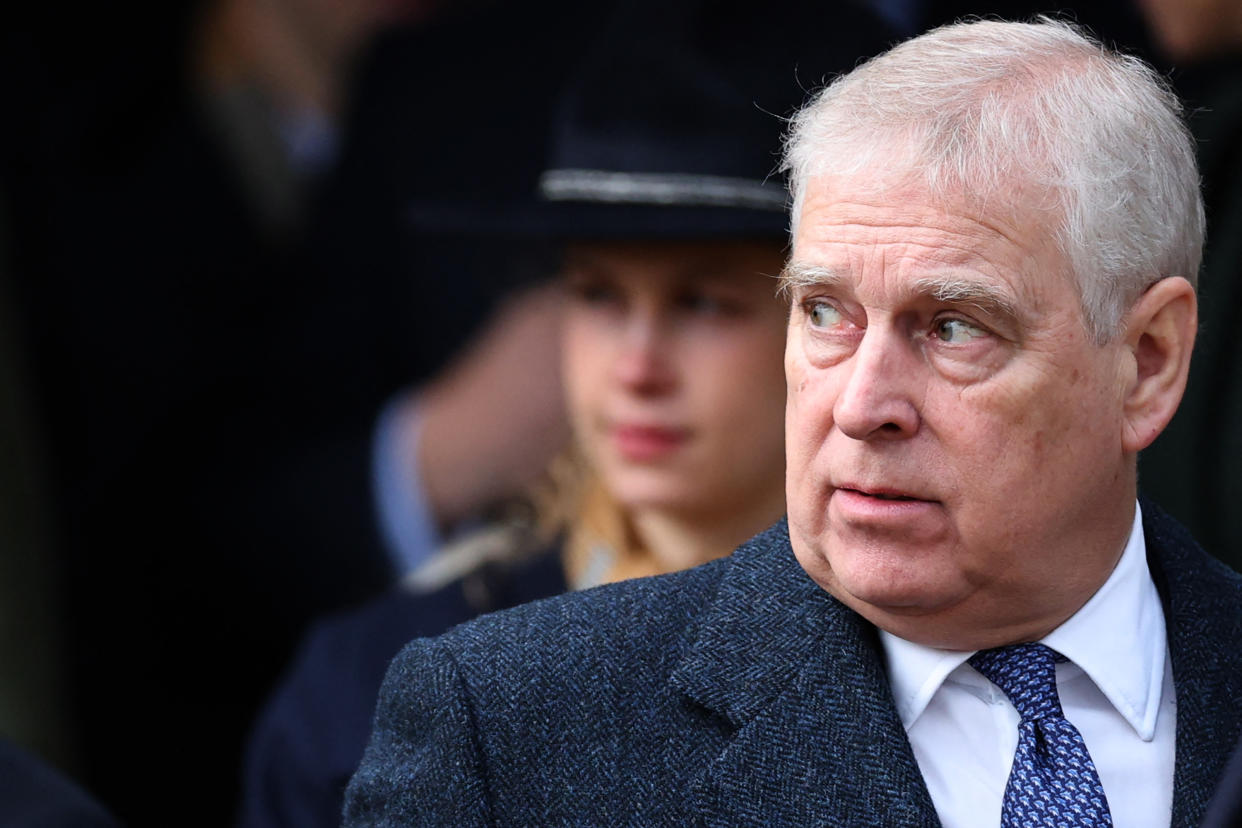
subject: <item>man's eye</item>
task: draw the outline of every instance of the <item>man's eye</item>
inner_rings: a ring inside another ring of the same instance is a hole
[[[961,319],[950,318],[938,321],[934,328],[934,334],[938,339],[951,344],[965,344],[975,339],[987,335],[984,330]]]
[[[837,308],[825,302],[816,302],[811,305],[808,314],[812,325],[823,328],[835,327],[843,321],[843,316]]]

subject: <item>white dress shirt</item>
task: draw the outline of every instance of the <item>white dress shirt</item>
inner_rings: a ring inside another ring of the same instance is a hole
[[[1070,659],[1056,667],[1058,691],[1065,716],[1079,730],[1096,765],[1116,826],[1169,826],[1171,817],[1175,737],[1175,698],[1162,607],[1147,565],[1141,515],[1136,504],[1134,526],[1122,556],[1108,580],[1080,610],[1041,641]],[[1002,800],[1016,748],[1019,715],[1001,691],[965,662],[974,653],[933,649],[881,632],[896,706],[941,822],[947,828],[995,828],[999,822]]]

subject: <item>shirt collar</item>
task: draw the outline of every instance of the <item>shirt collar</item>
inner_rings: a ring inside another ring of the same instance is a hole
[[[1133,526],[1121,558],[1104,585],[1072,616],[1041,641],[1059,652],[1083,670],[1114,707],[1146,742],[1153,738],[1161,696],[1166,654],[1166,638],[1163,611],[1148,567],[1140,507],[1136,504]],[[896,707],[906,730],[914,724],[948,676],[963,665],[974,652],[943,650],[914,643],[880,630]]]

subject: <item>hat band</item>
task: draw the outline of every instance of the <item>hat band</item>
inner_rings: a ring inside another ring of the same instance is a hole
[[[608,203],[735,207],[783,212],[787,207],[784,189],[748,179],[678,173],[634,173],[581,169],[553,169],[541,174],[539,189],[544,198],[553,201],[587,201]]]

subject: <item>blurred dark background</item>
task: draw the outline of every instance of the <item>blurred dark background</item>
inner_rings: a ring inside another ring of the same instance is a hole
[[[551,104],[614,5],[548,0],[202,0],[136,8],[22,4],[0,34],[6,116],[0,134],[0,582],[0,732],[61,766],[129,825],[226,825],[233,810],[242,740],[253,715],[310,619],[377,593],[394,579],[373,518],[368,461],[376,415],[393,394],[425,380],[458,351],[506,293],[550,268],[546,251],[519,251],[497,239],[464,245],[408,226],[412,201],[487,202],[525,197],[541,167]],[[1241,447],[1236,348],[1224,334],[1235,329],[1238,241],[1216,241],[1203,293],[1221,310],[1207,314],[1189,411],[1144,461],[1142,485],[1167,501],[1213,551],[1238,555],[1242,540],[1229,515]],[[1242,236],[1237,214],[1239,122],[1218,79],[1236,77],[1236,47],[1187,57],[1157,45],[1134,3],[1121,1],[1063,5],[955,0],[873,0],[897,31],[907,34],[975,12],[1017,17],[1060,11],[1159,65],[1207,116],[1209,209],[1223,240]]]

